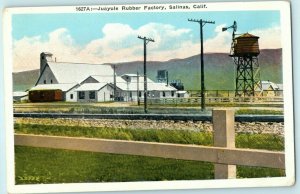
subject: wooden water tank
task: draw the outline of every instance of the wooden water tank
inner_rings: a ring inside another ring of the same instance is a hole
[[[259,50],[259,46],[258,41],[259,37],[253,35],[248,33],[245,33],[240,36],[235,38],[234,48],[234,52],[233,55],[236,56],[258,56],[260,52]]]

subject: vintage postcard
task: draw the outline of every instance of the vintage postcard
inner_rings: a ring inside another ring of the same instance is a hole
[[[5,50],[5,102],[7,143],[8,187],[11,193],[115,191],[247,187],[292,186],[295,180],[294,159],[292,57],[291,42],[290,5],[288,1],[254,2],[108,5],[52,7],[38,7],[6,8],[4,20]]]

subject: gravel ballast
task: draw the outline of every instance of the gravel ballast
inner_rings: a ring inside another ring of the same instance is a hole
[[[102,119],[96,119],[98,120],[90,119],[68,119],[62,118],[58,119],[40,118],[15,118],[15,122],[21,124],[38,124],[49,125],[72,126],[97,127],[104,128],[109,128],[132,129],[153,129],[184,130],[203,131],[208,132],[212,132],[212,122],[195,121],[197,122],[189,121],[179,121],[165,120],[161,121],[149,120],[124,120]],[[266,122],[235,122],[235,129],[237,133],[246,133],[257,134],[261,133],[266,134],[275,134],[283,136],[284,134],[284,123]]]

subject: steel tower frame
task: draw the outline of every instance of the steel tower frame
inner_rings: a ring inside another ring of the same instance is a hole
[[[247,96],[255,96],[256,92],[256,91],[261,92],[262,90],[260,78],[260,70],[259,66],[258,57],[256,56],[244,56],[242,57],[232,56],[234,60],[235,66],[236,64],[235,77],[235,87],[236,85],[235,92],[235,96],[239,97],[242,96],[246,97]]]
[[[262,90],[261,82],[260,77],[260,71],[258,59],[258,55],[250,55],[238,56],[234,54],[235,41],[235,37],[237,29],[237,23],[235,20],[232,26],[222,28],[222,31],[225,31],[231,28],[233,29],[232,37],[232,41],[230,53],[230,57],[232,57],[236,67],[235,70],[235,96],[238,97],[245,96],[243,97],[250,96],[255,96],[256,92],[259,92],[259,96],[261,94]]]

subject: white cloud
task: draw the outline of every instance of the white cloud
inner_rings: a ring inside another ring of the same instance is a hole
[[[205,52],[217,52],[224,53],[228,52],[229,53],[231,45],[232,37],[232,30],[230,30],[222,32],[222,28],[226,25],[225,24],[221,24],[223,25],[220,25],[215,28],[216,36],[212,38],[205,41],[204,44]],[[256,29],[249,32],[249,33],[260,37],[259,39],[259,43],[260,49],[268,49],[281,48],[281,36],[280,27],[278,26],[268,28],[264,29]]]
[[[254,30],[250,32],[248,32],[252,34],[260,37],[259,40],[259,44],[261,49],[270,48],[281,48],[281,31],[279,26],[276,26],[271,28],[265,29],[260,29]]]
[[[13,57],[14,71],[21,71],[26,70],[35,69],[39,68],[39,61],[40,53],[44,51],[55,53],[55,56],[58,58],[64,56],[68,57],[70,59],[75,56],[76,56],[76,52],[81,48],[75,45],[74,41],[65,28],[61,28],[54,31],[49,34],[49,41],[42,40],[41,36],[29,37],[25,37],[18,41],[14,41],[13,46]]]
[[[191,56],[199,53],[199,41],[193,42],[193,35],[191,29],[179,28],[168,24],[154,23],[147,24],[137,29],[133,29],[129,25],[117,23],[111,23],[105,25],[102,29],[103,37],[91,41],[87,44],[82,46],[78,45],[66,28],[61,28],[49,33],[47,41],[40,36],[30,37],[25,37],[19,40],[14,41],[13,47],[14,61],[14,71],[21,71],[39,68],[39,56],[41,52],[52,52],[58,61],[96,63],[104,63],[125,62],[139,60],[143,60],[143,42],[137,38],[138,35],[150,37],[156,41],[147,45],[148,60],[159,61],[164,61],[175,58],[182,58]],[[216,35],[212,38],[205,40],[204,47],[204,52],[229,52],[231,43],[231,31],[222,32],[222,28],[224,24],[215,27]],[[249,32],[260,37],[260,48],[280,48],[280,42],[275,40],[280,40],[280,27],[256,30]]]
[[[205,52],[214,53],[225,53],[230,51],[231,44],[232,40],[232,32],[226,31],[222,32],[222,28],[225,27],[225,24],[221,24],[223,25],[216,26],[215,31],[217,33],[215,37],[212,38],[207,40],[204,42],[204,46]]]

